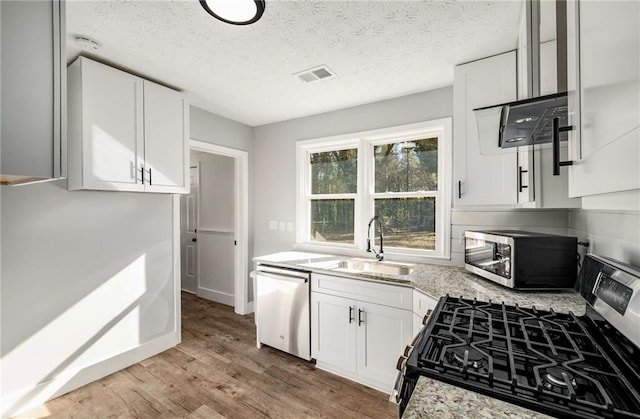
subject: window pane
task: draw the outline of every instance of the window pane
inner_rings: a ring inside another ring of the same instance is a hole
[[[384,236],[385,246],[396,247],[435,250],[435,198],[403,198],[375,199],[375,214],[381,216],[384,221]]]
[[[357,149],[347,149],[324,152],[312,153],[310,154],[312,194],[332,194],[353,193],[357,193]]]
[[[311,224],[310,229],[311,235],[310,240],[315,241],[331,242],[353,244],[354,242],[354,200],[346,199],[338,200],[311,200]]]
[[[374,146],[375,184],[375,192],[402,192],[437,191],[437,151],[438,137],[430,138]]]

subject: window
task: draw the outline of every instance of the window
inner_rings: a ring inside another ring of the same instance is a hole
[[[299,141],[297,146],[298,180],[298,213],[297,220],[298,242],[311,247],[364,250],[366,246],[367,223],[375,215],[382,217],[385,237],[385,254],[419,255],[435,257],[448,257],[450,236],[449,219],[450,210],[451,132],[451,119],[447,119],[329,138]]]
[[[309,153],[309,164],[311,172],[311,192],[309,196],[310,214],[309,235],[308,239],[314,241],[354,244],[354,221],[355,201],[357,194],[357,162],[358,152],[357,148],[333,150]]]

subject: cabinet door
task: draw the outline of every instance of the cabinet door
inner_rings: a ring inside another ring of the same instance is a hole
[[[377,383],[377,388],[386,388],[390,391],[396,375],[396,362],[406,345],[411,341],[413,334],[413,315],[411,311],[376,304],[359,302],[356,314],[357,328],[357,369],[358,375],[365,377],[370,381]]]
[[[65,40],[64,11],[64,1],[0,1],[1,25],[0,47],[1,103],[0,145],[1,171],[0,182],[10,184],[24,183],[37,180],[66,176],[66,70],[64,51]]]
[[[143,108],[142,79],[93,61],[80,58],[80,73],[76,73],[75,69],[70,69],[70,77],[81,77],[81,109],[70,103],[70,111],[73,110],[74,118],[81,114],[81,138],[69,142],[80,141],[82,166],[80,175],[83,189],[93,189],[139,191],[144,190],[140,177],[142,165],[140,158],[143,154],[143,133],[142,116]],[[73,136],[74,124],[70,119],[70,136]],[[69,161],[71,177],[72,167],[78,161]],[[74,85],[76,81],[70,81],[70,85]]]
[[[188,110],[184,96],[180,93],[167,88],[145,80],[144,85],[144,113],[145,147],[144,153],[146,190],[156,192],[166,192],[187,193],[189,189],[187,181],[188,177]]]
[[[638,162],[640,154],[640,48],[640,1],[621,1],[599,2],[570,2],[572,20],[568,18],[570,26],[569,32],[578,37],[577,49],[574,42],[569,44],[570,54],[577,55],[578,59],[573,61],[571,71],[578,72],[577,76],[570,74],[570,78],[579,82],[572,86],[575,90],[577,102],[572,104],[579,113],[580,131],[570,133],[571,141],[580,143],[572,147],[572,158],[576,161],[569,169],[569,196],[584,196],[640,189],[640,166]]]
[[[507,53],[457,66],[454,71],[454,205],[458,207],[470,205],[508,205],[515,206],[517,202],[517,158],[515,153],[503,153],[492,155],[481,155],[477,131],[476,118],[472,109],[476,108],[516,100],[517,96],[516,82],[516,52],[512,51]]]
[[[356,370],[356,340],[357,310],[355,302],[352,300],[320,293],[311,292],[311,334],[312,356],[320,363],[327,364],[344,372],[353,374]]]

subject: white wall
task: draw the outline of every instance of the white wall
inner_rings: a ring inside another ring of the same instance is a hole
[[[177,344],[180,338],[178,297],[172,264],[173,239],[171,195],[116,192],[66,191],[66,180],[1,189],[2,255],[1,300],[2,414],[6,415],[32,403],[39,403]]]
[[[571,210],[569,214],[569,221],[570,233],[583,239],[588,239],[590,243],[588,251],[597,255],[609,257],[640,268],[640,211],[588,210]]]
[[[295,243],[295,231],[291,232],[269,229],[269,220],[295,222],[295,185],[296,181],[295,160],[295,141],[399,125],[451,116],[453,111],[453,93],[451,87],[440,89],[348,109],[262,126],[255,128],[255,191],[254,212],[255,240],[254,255],[261,255],[290,249]],[[463,265],[463,252],[459,236],[465,229],[522,229],[559,234],[568,234],[568,216],[566,210],[547,211],[484,209],[452,210],[452,261],[432,260],[436,263]]]
[[[290,250],[295,242],[295,228],[293,232],[269,230],[269,220],[293,222],[295,227],[296,140],[301,140],[394,126],[452,116],[453,103],[452,87],[439,89],[337,111],[261,126],[255,128],[254,192],[254,256],[262,255],[279,251]]]
[[[252,250],[254,249],[253,218],[252,209],[255,204],[253,193],[254,187],[254,128],[245,125],[240,123],[192,106],[190,110],[190,120],[191,124],[190,129],[192,139],[248,152],[249,168],[249,200],[248,204],[249,210],[249,241],[248,246],[249,252],[248,273],[252,270],[253,264],[251,260],[253,256]]]
[[[1,414],[5,416],[23,407],[38,404],[175,345],[179,342],[179,279],[175,282],[172,261],[173,229],[171,195],[117,192],[67,191],[65,180],[47,183],[1,188],[1,269],[0,298]],[[248,151],[252,157],[253,128],[192,107],[191,112],[191,138]]]

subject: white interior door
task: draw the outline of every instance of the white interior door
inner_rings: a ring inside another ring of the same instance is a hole
[[[198,232],[198,261],[199,265],[197,294],[201,297],[228,305],[234,306],[235,250],[236,241],[235,230],[235,219],[238,215],[235,206],[235,158],[207,153],[199,153],[198,158],[200,169],[199,215]]]
[[[181,196],[181,286],[183,290],[195,293],[197,292],[197,242],[198,208],[199,173],[199,167],[190,167],[190,194]]]

